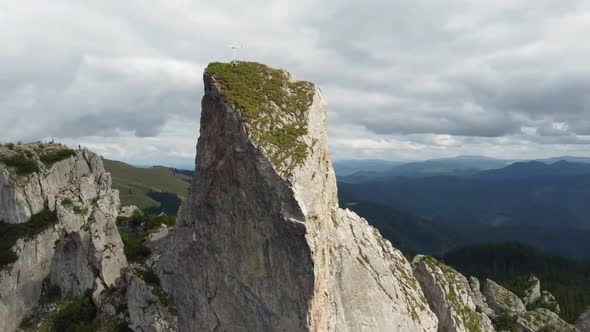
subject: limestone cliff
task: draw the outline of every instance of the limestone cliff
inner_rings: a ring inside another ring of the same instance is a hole
[[[240,63],[234,64],[211,63],[204,76],[205,94],[202,101],[201,130],[197,147],[196,170],[188,198],[180,210],[176,229],[169,237],[169,249],[160,259],[156,267],[164,288],[173,296],[178,312],[179,331],[436,331],[437,319],[430,309],[406,259],[361,218],[349,211],[338,208],[335,178],[327,148],[325,102],[319,89],[308,82],[295,81],[288,73],[255,63]]]
[[[42,292],[44,284],[58,286],[65,297],[78,297],[87,290],[99,287],[105,288],[112,287],[121,274],[121,269],[127,265],[121,240],[115,224],[119,203],[118,192],[112,189],[110,175],[104,171],[100,157],[85,149],[77,151],[71,150],[61,145],[38,143],[0,149],[0,218],[2,230],[0,234],[2,238],[0,272],[0,331],[14,331],[23,319],[37,304]]]

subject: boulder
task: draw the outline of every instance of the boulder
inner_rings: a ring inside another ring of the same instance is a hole
[[[544,308],[536,308],[538,309],[519,314],[516,320],[516,324],[521,332],[557,331],[562,332],[577,332],[576,328],[564,321],[555,313]]]
[[[528,281],[530,285],[529,286],[525,291],[525,295],[523,299],[523,301],[525,305],[529,305],[535,303],[541,296],[540,280],[535,276],[531,275],[528,280]]]
[[[473,299],[473,294],[466,278],[455,270],[431,257],[419,255],[415,257],[412,263],[414,274],[426,296],[430,307],[437,316],[439,321],[438,331],[458,332],[485,331],[494,331],[491,321],[485,314],[476,312],[476,305]]]
[[[525,312],[526,308],[520,298],[508,290],[488,278],[484,284],[483,293],[490,308],[498,315],[505,313],[512,315],[520,314]]]
[[[485,297],[481,291],[481,286],[479,280],[475,277],[469,277],[469,284],[471,289],[472,295],[473,300],[476,306],[476,310],[482,313],[491,318],[495,316],[494,311],[488,306],[487,301]]]

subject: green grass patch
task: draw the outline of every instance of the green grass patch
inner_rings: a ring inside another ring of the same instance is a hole
[[[188,175],[180,173],[171,168],[158,166],[159,167],[141,168],[120,162],[105,159],[103,161],[105,169],[111,173],[114,188],[118,189],[122,205],[135,205],[141,209],[156,207],[162,206],[154,197],[149,196],[153,193],[168,193],[177,195],[182,201],[186,198],[191,179]],[[167,214],[172,215],[171,211],[167,211]]]
[[[0,269],[4,268],[7,265],[15,262],[18,258],[12,247],[16,244],[18,239],[30,239],[47,229],[58,222],[58,220],[56,212],[45,209],[40,212],[32,216],[27,222],[18,224],[10,224],[0,222]]]
[[[76,155],[76,151],[72,149],[66,148],[61,149],[50,149],[44,150],[42,154],[40,154],[39,159],[48,167],[52,166],[55,163]]]
[[[79,207],[81,206],[74,205],[72,208],[72,209],[75,214],[82,215],[86,215],[88,213],[88,209],[84,207]]]
[[[289,174],[294,167],[302,163],[307,155],[307,147],[301,138],[307,134],[306,121],[305,117],[313,100],[314,88],[312,83],[304,81],[292,81],[285,71],[271,68],[265,65],[254,62],[222,63],[215,62],[209,65],[205,72],[221,85],[221,94],[240,111],[243,121],[248,125],[251,137],[256,144],[268,155],[271,162],[282,174]]]
[[[27,175],[33,173],[39,172],[40,169],[37,163],[34,159],[29,158],[22,154],[18,153],[15,153],[10,155],[4,156],[0,156],[0,162],[11,168],[15,169],[17,175]]]
[[[493,319],[492,322],[496,331],[502,331],[517,332],[518,328],[516,324],[516,317],[513,317],[506,313],[502,313]]]
[[[88,291],[80,298],[68,301],[62,305],[58,311],[52,318],[52,331],[75,332],[94,332],[98,330],[100,324],[95,319],[97,311],[91,299],[91,292]]]
[[[148,235],[163,225],[170,227],[175,225],[176,221],[176,217],[163,215],[158,216],[146,214],[140,211],[136,211],[130,218],[121,217],[117,218],[117,224],[122,241],[124,245],[124,252],[129,262],[143,262],[150,254],[150,250],[144,244],[145,241]]]

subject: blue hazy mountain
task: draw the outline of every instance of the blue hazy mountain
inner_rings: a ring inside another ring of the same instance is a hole
[[[337,176],[345,176],[360,172],[377,173],[387,171],[396,166],[403,164],[403,162],[391,161],[385,160],[374,159],[370,160],[338,160],[333,162],[333,166]]]
[[[406,163],[384,170],[362,170],[348,175],[336,173],[339,177],[339,181],[349,183],[376,182],[386,181],[393,178],[400,177],[423,177],[443,175],[460,176],[470,176],[486,170],[501,168],[515,161],[512,160],[506,160],[480,156],[457,156],[459,157],[434,159],[423,161]]]
[[[552,163],[548,163],[539,161],[517,162],[500,169],[490,170],[484,171],[479,173],[479,176],[487,178],[496,178],[513,179],[530,177],[549,176],[568,176],[585,175],[590,174],[590,163],[576,162],[572,162],[564,160],[560,160]]]
[[[560,229],[590,229],[590,164],[561,161],[549,164],[534,162],[517,162],[500,169],[483,171],[467,176],[394,177],[381,181],[368,181],[353,183],[339,182],[339,192],[348,200],[363,200],[406,211],[423,218],[459,225],[473,224],[499,226],[527,225]]]

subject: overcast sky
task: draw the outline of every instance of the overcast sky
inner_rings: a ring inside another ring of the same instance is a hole
[[[512,158],[533,158],[560,155],[590,156],[590,1],[521,0],[474,1],[470,0],[402,1],[346,0],[224,1],[54,0],[22,1],[0,0],[0,141],[29,141],[54,138],[74,146],[82,143],[107,157],[141,165],[162,164],[192,168],[199,125],[203,70],[210,61],[231,61],[230,43],[236,41],[244,45],[240,58],[287,69],[300,79],[311,80],[320,86],[329,104],[329,140],[333,159],[366,159],[415,160],[467,154]]]

